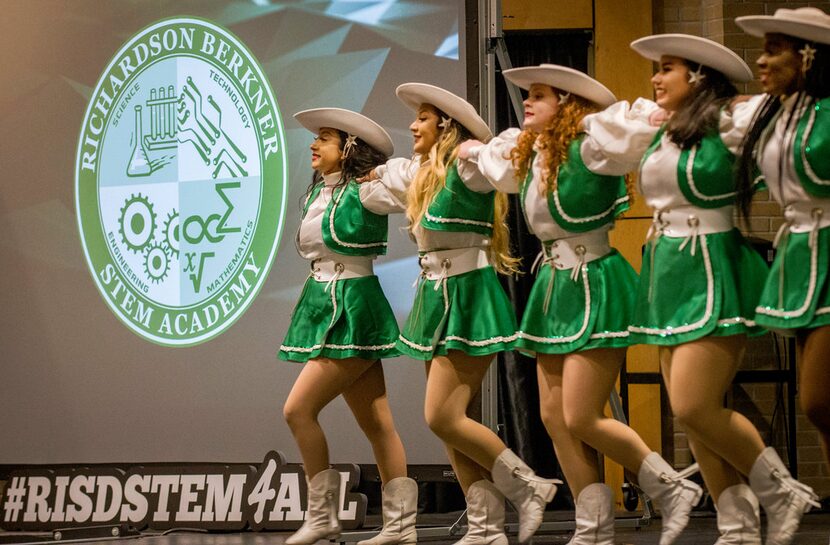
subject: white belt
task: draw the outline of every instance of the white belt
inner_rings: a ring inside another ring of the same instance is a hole
[[[572,237],[543,242],[541,251],[532,270],[536,268],[536,263],[545,262],[560,270],[570,270],[577,269],[584,264],[601,258],[609,254],[611,250],[606,229],[582,234]]]
[[[656,210],[653,216],[653,222],[648,231],[647,240],[664,236],[672,238],[685,238],[679,248],[680,252],[691,242],[690,251],[695,256],[698,236],[731,231],[734,227],[733,214],[733,206],[728,206],[715,209],[708,209],[692,207],[682,207],[674,209]]]
[[[695,232],[699,235],[704,234],[710,234],[730,231],[734,228],[733,207],[729,206],[715,209],[709,209],[689,207],[658,211],[654,212],[652,228],[658,230],[661,235],[675,238],[686,237]]]
[[[576,283],[585,264],[603,257],[609,254],[611,249],[608,239],[608,231],[602,230],[583,234],[558,240],[543,242],[542,249],[531,268],[532,272],[536,270],[540,263],[544,262],[559,270],[571,270],[570,279]],[[555,271],[551,271],[548,283],[545,300],[543,306],[543,313],[547,314],[555,278]]]
[[[784,213],[785,223],[782,224],[777,233],[774,240],[773,247],[777,248],[782,242],[788,232],[799,233],[810,232],[810,237],[809,242],[811,247],[814,245],[817,234],[819,230],[830,225],[830,204],[803,202],[788,204],[784,209]]]
[[[333,259],[321,259],[311,260],[311,270],[310,277],[319,282],[326,282],[326,292],[330,285],[342,279],[350,279],[374,275],[372,259],[341,261]]]
[[[816,202],[802,202],[792,203],[784,207],[783,212],[785,220],[785,224],[790,232],[799,233],[810,232],[816,228],[820,229],[825,227],[830,226],[830,203],[817,203]]]
[[[425,253],[419,257],[419,264],[422,270],[418,280],[425,278],[429,280],[436,280],[435,290],[438,290],[446,278],[459,275],[489,266],[490,264],[488,253],[485,249],[474,247],[447,250],[431,251]]]

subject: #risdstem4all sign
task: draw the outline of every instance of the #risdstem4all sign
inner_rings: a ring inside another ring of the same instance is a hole
[[[284,219],[287,173],[283,127],[275,97],[260,66],[244,45],[228,31],[208,21],[191,17],[161,20],[138,33],[118,51],[98,81],[83,121],[76,162],[76,208],[81,237],[89,267],[105,301],[118,318],[139,336],[162,345],[185,346],[203,342],[223,332],[246,310],[263,284],[275,256]]]

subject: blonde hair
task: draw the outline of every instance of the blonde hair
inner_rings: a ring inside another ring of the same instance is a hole
[[[565,104],[561,104],[552,122],[539,133],[527,129],[522,131],[515,146],[511,151],[508,158],[512,161],[520,187],[524,184],[528,171],[531,167],[531,159],[534,146],[538,140],[538,149],[542,156],[542,182],[539,187],[544,194],[555,191],[557,187],[557,175],[559,167],[567,160],[569,147],[582,131],[582,121],[586,115],[598,112],[602,109],[595,103],[580,96],[571,94]],[[632,196],[632,178],[626,174],[626,185],[628,194]]]
[[[423,161],[412,183],[407,191],[407,204],[406,213],[411,232],[421,222],[428,208],[439,191],[446,186],[446,178],[449,167],[457,158],[459,144],[472,137],[468,130],[453,119],[448,127],[440,133],[437,141],[429,150],[428,161]],[[513,274],[519,271],[518,265],[520,260],[511,256],[509,245],[509,233],[506,222],[508,207],[506,194],[495,192],[494,217],[491,241],[488,251],[491,264],[500,274]],[[439,118],[448,116],[436,108]]]

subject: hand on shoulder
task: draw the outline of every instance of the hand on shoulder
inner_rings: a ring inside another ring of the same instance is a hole
[[[484,144],[477,140],[471,140],[473,139],[465,141],[459,145],[458,154],[458,158],[467,160],[470,157],[469,150],[474,147],[479,146]]]
[[[670,114],[668,111],[662,108],[657,108],[649,115],[648,120],[650,125],[657,127],[661,126],[669,120]]]
[[[363,176],[355,179],[358,184],[363,183],[378,179],[379,177],[376,169],[373,169]]]

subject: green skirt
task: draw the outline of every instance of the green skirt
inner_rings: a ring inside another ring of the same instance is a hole
[[[437,355],[446,355],[449,350],[459,350],[471,355],[488,355],[512,349],[517,337],[517,325],[514,311],[492,267],[486,267],[448,278],[435,290],[436,280],[420,280],[412,310],[398,340],[397,347],[401,353],[420,360],[430,360]]]
[[[788,233],[783,250],[780,246],[760,298],[755,317],[758,324],[770,329],[785,330],[814,328],[830,324],[830,282],[828,282],[828,266],[830,266],[830,226],[818,231],[814,249],[809,246],[810,233]]]
[[[517,348],[522,351],[551,354],[562,354],[598,348],[619,348],[630,346],[628,327],[634,310],[634,294],[637,284],[637,275],[633,268],[615,249],[610,254],[587,264],[575,281],[571,279],[572,270],[558,270],[546,264],[541,267],[530,294],[522,321]],[[550,287],[551,273],[555,276]]]
[[[754,322],[755,310],[768,269],[760,255],[752,249],[738,230],[734,229],[729,232],[701,235],[697,238],[694,256],[690,242],[681,250],[685,238],[662,236],[648,243],[644,254],[633,320],[629,328],[632,344],[678,345],[707,336],[754,335],[764,333]]]
[[[399,355],[395,345],[399,330],[392,310],[381,288],[377,276],[367,276],[351,279],[339,280],[326,289],[326,282],[319,282],[310,277],[306,282],[302,294],[292,314],[291,322],[279,353],[281,360],[304,362],[319,356],[335,359],[356,358],[371,360]]]

